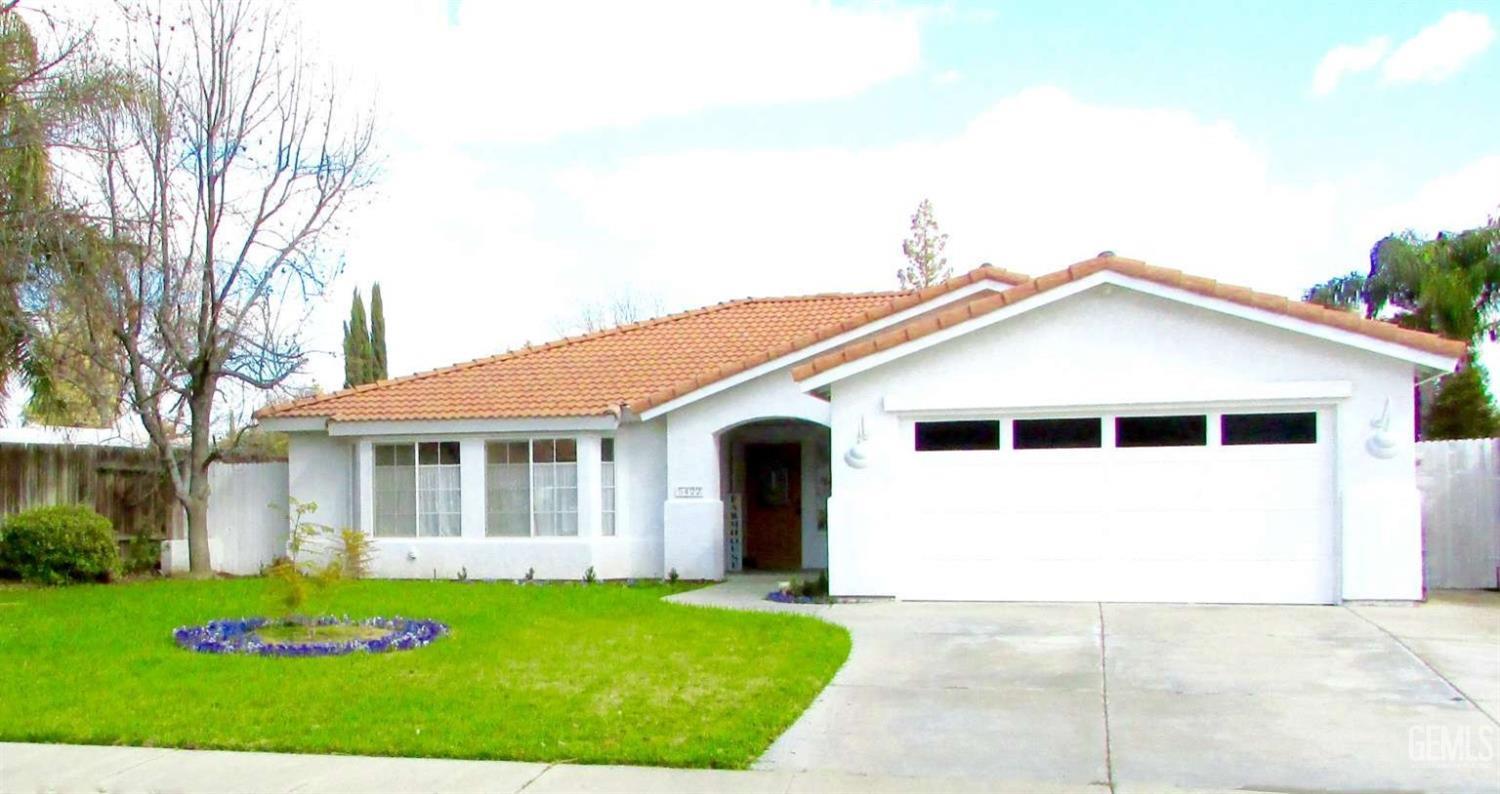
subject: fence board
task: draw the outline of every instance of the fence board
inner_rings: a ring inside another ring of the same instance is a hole
[[[1500,565],[1500,439],[1423,442],[1417,444],[1418,486],[1421,491],[1424,541],[1424,572],[1428,588],[1479,588],[1500,586],[1496,573]]]
[[[168,484],[149,450],[85,445],[0,443],[0,517],[41,505],[84,503],[109,518],[120,535],[142,535],[162,539],[181,536],[182,523]]]

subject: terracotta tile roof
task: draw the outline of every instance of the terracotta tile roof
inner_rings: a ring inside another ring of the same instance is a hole
[[[1434,334],[1406,329],[1387,322],[1368,319],[1351,313],[1231,285],[1130,259],[1110,255],[1085,260],[1060,271],[1039,277],[997,294],[965,302],[948,310],[928,314],[817,357],[792,369],[794,380],[805,380],[816,374],[1018,303],[1039,294],[1105,270],[1206,296],[1333,327],[1437,355],[1460,358],[1467,354],[1468,344]]]
[[[434,370],[261,409],[257,418],[325,417],[338,421],[506,418],[605,415],[626,406],[637,413],[705,385],[963,286],[989,278],[1009,285],[1026,281],[1025,276],[986,266],[946,282],[917,292],[883,292],[737,300]]]
[[[901,293],[884,293],[887,300],[853,315],[798,335],[770,349],[759,351],[736,360],[729,360],[657,390],[629,403],[629,410],[640,413],[685,395],[705,386],[806,347],[856,329],[862,326],[958,289],[981,281],[990,280],[1010,286],[1027,282],[1027,276],[986,264],[967,273],[920,290]]]

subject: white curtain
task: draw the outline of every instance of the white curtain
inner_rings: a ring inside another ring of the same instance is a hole
[[[381,537],[410,537],[416,534],[416,508],[415,467],[411,465],[377,465],[374,472],[375,534]]]
[[[425,537],[456,537],[460,535],[461,508],[460,465],[425,465],[420,467],[418,474],[418,535]]]
[[[604,536],[615,536],[615,467],[613,461],[606,461],[601,463],[602,516],[601,529]]]
[[[487,466],[486,479],[487,501],[487,515],[486,534],[492,536],[527,536],[531,535],[530,522],[530,466],[524,461],[517,463],[493,463]]]
[[[578,532],[577,507],[577,463],[541,463],[534,465],[534,507],[537,536],[576,536]]]

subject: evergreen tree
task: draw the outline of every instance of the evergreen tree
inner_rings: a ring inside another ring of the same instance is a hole
[[[350,319],[345,328],[345,388],[372,382],[373,362],[373,353],[366,318],[365,305],[357,287],[353,294]]]
[[[1427,440],[1485,438],[1500,435],[1500,415],[1486,386],[1486,370],[1472,357],[1458,372],[1442,378],[1435,398],[1422,420],[1422,439]]]
[[[373,285],[370,303],[370,335],[372,351],[372,380],[383,380],[389,377],[385,330],[385,323],[383,315],[383,304],[380,286],[378,282]]]

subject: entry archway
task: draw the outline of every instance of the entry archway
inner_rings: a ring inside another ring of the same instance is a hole
[[[778,417],[753,420],[726,429],[719,434],[722,498],[725,505],[725,546],[727,571],[764,570],[794,571],[827,568],[827,500],[831,487],[830,446],[829,429],[824,425],[802,419]]]

